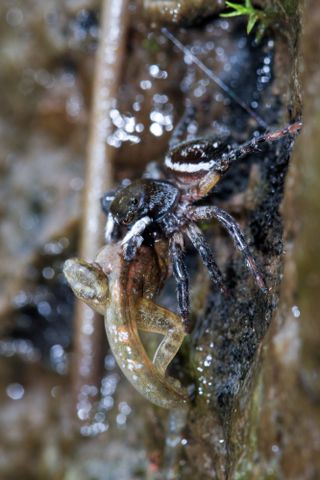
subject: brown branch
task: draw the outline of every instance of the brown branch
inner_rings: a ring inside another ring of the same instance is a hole
[[[84,193],[82,219],[80,256],[88,261],[93,260],[102,244],[105,221],[100,210],[100,199],[103,193],[112,187],[112,149],[107,143],[107,139],[112,131],[112,125],[109,113],[114,99],[116,97],[123,60],[125,43],[128,21],[128,0],[103,0],[102,5],[100,39],[96,59],[91,120],[87,154],[86,176],[85,178],[86,188]],[[93,313],[91,309],[81,302],[77,302],[74,327],[75,331],[75,350],[73,368],[73,385],[78,399],[84,385],[97,386],[100,378],[104,340],[103,321],[102,317]]]

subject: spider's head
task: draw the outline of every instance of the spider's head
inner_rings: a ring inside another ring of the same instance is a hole
[[[121,225],[129,225],[143,217],[148,216],[156,220],[160,218],[174,206],[179,195],[179,190],[171,183],[162,181],[147,179],[142,179],[133,182],[124,188],[116,195],[110,206],[110,212],[117,223]]]
[[[144,216],[146,210],[145,199],[145,187],[142,183],[142,181],[136,181],[127,186],[119,191],[112,202],[110,206],[110,212],[117,223],[124,225],[129,225],[143,216]]]

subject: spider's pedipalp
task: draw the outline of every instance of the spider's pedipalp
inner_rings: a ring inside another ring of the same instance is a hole
[[[169,251],[173,267],[173,272],[177,285],[177,291],[178,309],[182,319],[183,324],[185,328],[186,332],[189,332],[191,327],[190,323],[189,314],[190,303],[189,298],[189,282],[188,275],[184,259],[184,251],[183,247],[184,243],[182,233],[174,233],[169,240]]]
[[[121,243],[122,246],[127,243],[135,236],[140,235],[151,222],[152,221],[150,217],[146,216],[141,218],[134,223],[132,227],[127,233],[123,239]]]
[[[110,212],[110,206],[115,197],[116,193],[119,189],[116,189],[109,192],[105,193],[101,199],[100,200],[102,210],[107,217],[107,221],[106,222],[104,235],[106,243],[111,243],[113,234],[115,230],[115,223],[113,215]]]
[[[112,242],[112,237],[115,227],[115,222],[112,214],[109,212],[107,216],[107,219],[105,227],[105,240],[107,244]]]
[[[206,266],[208,270],[212,282],[216,284],[222,293],[226,293],[226,287],[224,286],[223,279],[221,272],[216,262],[212,251],[200,229],[194,223],[190,223],[186,229],[186,232],[188,237],[197,251],[198,251],[201,257],[203,262]]]
[[[199,220],[208,220],[215,217],[226,229],[232,238],[236,246],[242,253],[246,261],[247,265],[257,284],[265,294],[268,290],[266,286],[262,275],[251,253],[248,245],[240,228],[240,227],[232,216],[220,208],[213,206],[206,206],[204,207],[195,207],[189,210],[188,215],[190,219],[194,221]]]
[[[142,234],[147,226],[151,223],[151,218],[147,216],[140,219],[134,223],[132,227],[125,236],[121,242],[123,248],[124,258],[128,261],[132,260],[136,254],[137,250],[141,245],[143,241],[143,237]]]
[[[102,210],[108,217],[110,206],[115,197],[116,193],[119,190],[113,190],[110,192],[108,192],[103,195],[100,200]]]

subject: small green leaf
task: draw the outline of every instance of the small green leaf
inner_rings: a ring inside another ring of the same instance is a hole
[[[257,14],[251,14],[248,19],[247,30],[247,34],[250,34],[254,26],[258,20],[259,19]]]
[[[233,9],[233,11],[222,14],[220,15],[223,17],[232,17],[236,16],[247,15],[249,14],[246,7],[242,5],[236,4],[232,2],[227,1],[226,4],[226,6]]]
[[[237,12],[238,11],[234,11],[232,12],[221,14],[220,13],[220,17],[228,18],[229,17],[234,17],[238,16],[245,15],[245,13]]]
[[[227,7],[232,8],[236,11],[242,12],[247,14],[248,12],[246,6],[238,4],[232,2],[226,1],[226,6],[229,6]]]
[[[232,10],[228,12],[220,14],[221,17],[227,18],[240,16],[245,15],[248,17],[247,30],[248,35],[253,29],[257,22],[264,24],[264,28],[266,28],[267,21],[266,18],[266,14],[261,10],[254,8],[251,0],[244,0],[244,4],[240,4],[227,1],[225,2],[226,6]]]

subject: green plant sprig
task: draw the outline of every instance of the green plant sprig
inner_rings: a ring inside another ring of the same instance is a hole
[[[246,15],[248,16],[247,30],[247,34],[250,33],[257,22],[260,21],[264,24],[267,23],[267,15],[261,10],[257,9],[252,5],[251,0],[245,0],[245,4],[239,4],[227,1],[226,2],[226,6],[234,10],[233,11],[222,14],[219,16],[229,18],[227,17],[232,17]]]

